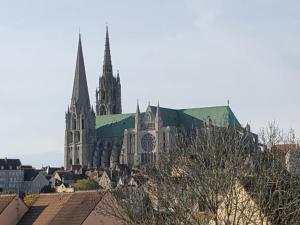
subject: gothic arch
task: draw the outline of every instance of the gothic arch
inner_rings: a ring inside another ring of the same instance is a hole
[[[147,112],[145,115],[145,122],[151,122],[152,118],[152,116],[150,112]]]
[[[103,105],[101,105],[100,108],[100,115],[106,115],[107,114],[107,110],[105,106]]]

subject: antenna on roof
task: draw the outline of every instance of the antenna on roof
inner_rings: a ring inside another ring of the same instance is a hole
[[[230,102],[228,98],[227,103],[228,107],[229,106]]]

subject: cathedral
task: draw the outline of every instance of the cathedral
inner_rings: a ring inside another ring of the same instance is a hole
[[[227,127],[232,126],[237,127],[241,127],[241,125],[228,105],[222,106],[200,108],[178,109],[173,109],[160,107],[159,104],[153,106],[149,104],[145,111],[141,113],[138,102],[135,113],[130,113],[122,114],[121,87],[121,82],[119,72],[114,76],[112,65],[108,30],[106,27],[106,33],[104,57],[102,74],[99,78],[99,85],[95,93],[96,104],[94,109],[90,102],[84,60],[80,34],[79,38],[74,81],[71,102],[65,115],[66,122],[64,154],[64,165],[65,169],[69,169],[74,165],[79,165],[89,168],[112,167],[115,163],[126,164],[129,168],[141,166],[149,162],[154,162],[159,159],[160,153],[168,153],[175,144],[175,133],[178,128],[189,128],[205,126]]]

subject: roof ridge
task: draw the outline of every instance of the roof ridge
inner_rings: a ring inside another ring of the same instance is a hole
[[[98,189],[100,190],[96,189],[98,190],[81,190],[72,192],[75,194],[86,193],[91,193],[96,192],[94,193],[98,192],[97,193],[103,192],[108,192],[105,190]]]
[[[226,108],[230,108],[230,106],[226,105],[218,105],[217,106],[213,106],[199,107],[187,108],[179,109],[176,110],[180,111],[185,110],[198,109],[202,109],[217,108],[222,108],[222,107]]]
[[[18,196],[16,194],[0,194],[0,197],[5,197]]]
[[[111,117],[115,116],[126,115],[132,115],[136,113],[121,113],[119,114],[113,114],[101,115],[97,115],[98,119],[100,117],[110,117],[111,115]]]
[[[178,111],[186,110],[195,109],[199,109],[214,108],[219,108],[223,107],[226,108],[230,108],[230,106],[226,105],[218,105],[214,106],[208,106],[200,107],[184,108],[177,109],[173,108],[169,108],[158,106],[161,108],[159,109],[164,109]],[[153,105],[148,105],[151,107],[157,108],[157,106]],[[132,114],[134,114],[133,112]]]
[[[104,193],[101,197],[97,203],[96,205],[95,203],[95,205],[91,211],[90,214],[89,214],[83,219],[82,223],[79,224],[83,224],[87,218],[88,218],[92,211],[94,211],[97,206],[102,200],[104,197],[109,191],[106,190],[102,192],[104,192]],[[100,192],[98,189],[97,192]]]
[[[39,196],[44,196],[53,195],[57,196],[62,195],[71,195],[75,192],[65,192],[61,193],[55,192],[57,193],[39,193]]]

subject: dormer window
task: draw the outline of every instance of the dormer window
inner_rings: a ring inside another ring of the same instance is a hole
[[[1,169],[2,170],[4,170],[4,166],[2,164]]]
[[[10,164],[9,169],[12,170],[12,165],[11,166]]]

